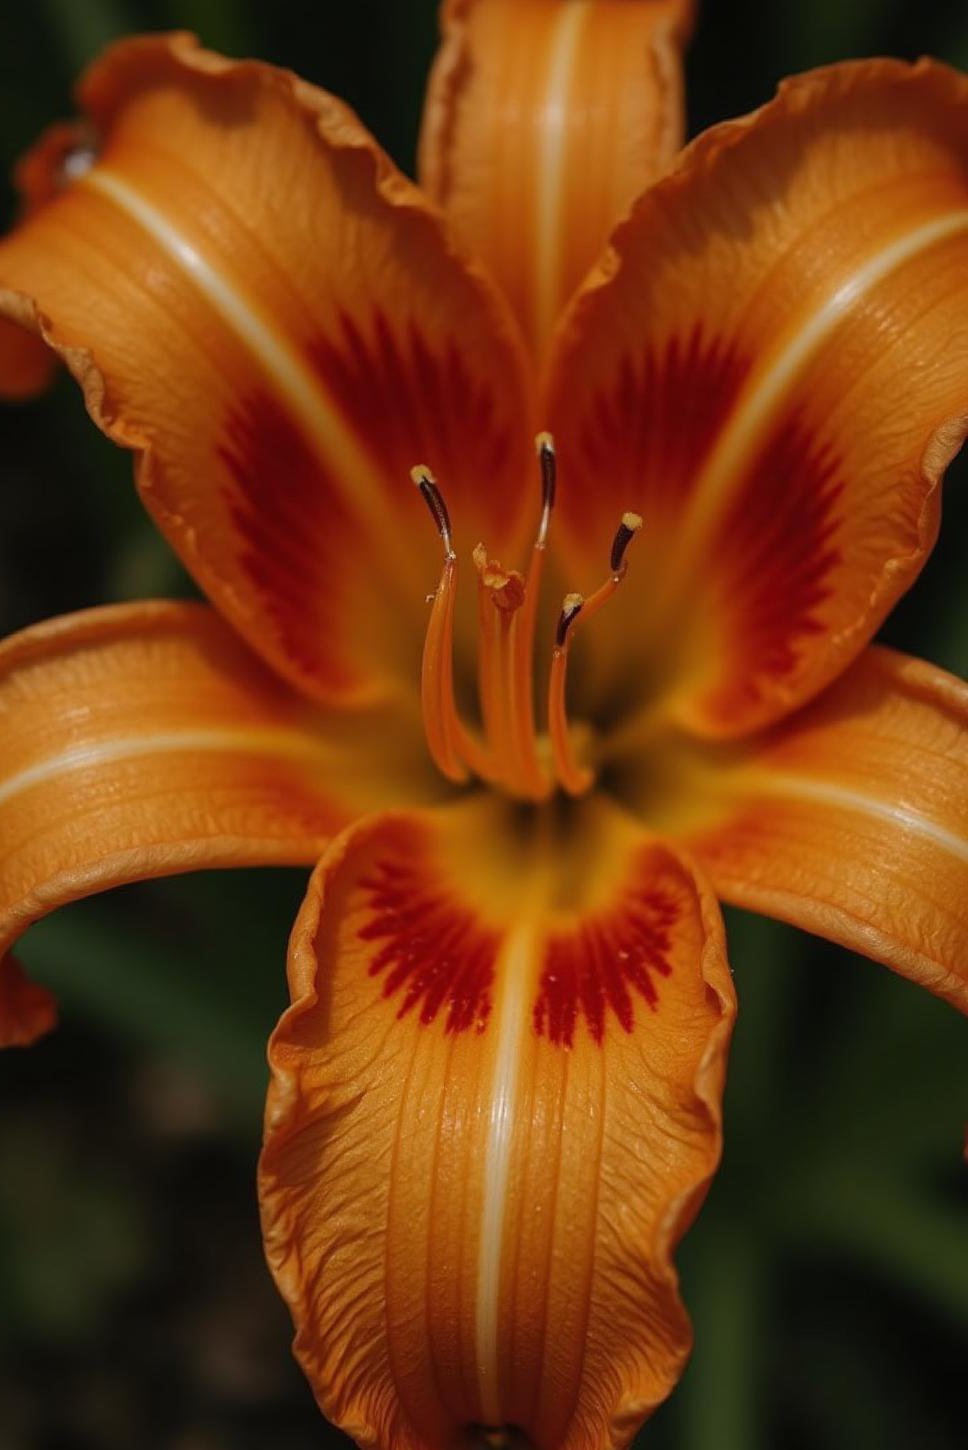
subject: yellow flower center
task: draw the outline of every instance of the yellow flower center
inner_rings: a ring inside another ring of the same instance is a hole
[[[447,507],[436,480],[428,468],[419,465],[410,472],[438,528],[444,551],[443,570],[434,596],[423,651],[421,690],[425,734],[432,759],[447,778],[459,783],[474,775],[522,800],[544,801],[559,784],[567,793],[578,796],[589,789],[595,776],[575,758],[567,716],[566,693],[568,656],[578,620],[586,621],[607,603],[625,577],[627,548],[643,522],[639,515],[625,512],[613,540],[607,578],[592,595],[566,594],[558,620],[548,685],[547,743],[539,739],[534,711],[535,635],[541,581],[556,492],[556,460],[553,440],[547,432],[535,438],[542,483],[542,512],[526,577],[490,558],[483,544],[477,544],[472,556],[478,579],[478,676],[481,718],[480,733],[468,728],[457,709],[453,681],[453,641],[458,565]]]

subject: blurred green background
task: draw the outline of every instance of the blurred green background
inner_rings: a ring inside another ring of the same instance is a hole
[[[264,1078],[264,1042],[282,1004],[284,945],[305,878],[302,872],[220,873],[125,890],[65,911],[31,931],[22,956],[64,1003],[62,1030],[36,1049],[0,1059],[0,1450],[297,1450],[348,1443],[322,1423],[288,1352],[289,1324],[262,1266],[253,1185]],[[964,1444],[968,1261],[962,1140],[968,1082],[964,1029],[953,1012],[889,973],[782,927],[730,913],[731,952],[742,1002],[728,1093],[726,1165],[680,1258],[686,1298],[696,1322],[697,1350],[680,1389],[641,1437],[653,1450],[817,1450],[951,1450]],[[48,120],[70,113],[71,76],[108,39],[138,28],[192,27],[213,47],[287,64],[350,100],[405,167],[411,168],[424,73],[435,42],[435,0],[356,0],[351,4],[240,0],[49,0],[29,8],[0,0],[0,139],[4,168]],[[0,414],[0,630],[96,602],[185,591],[190,587],[143,517],[129,484],[129,462],[98,437],[65,378],[46,399]],[[691,131],[762,102],[782,74],[850,55],[932,53],[968,68],[968,7],[923,0],[709,0],[689,61]],[[941,545],[884,637],[960,673],[968,672],[968,579],[964,566],[966,466],[952,469]]]

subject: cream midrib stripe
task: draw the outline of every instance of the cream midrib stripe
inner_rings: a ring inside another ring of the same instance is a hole
[[[289,347],[248,299],[226,281],[193,243],[178,231],[159,210],[122,179],[100,164],[88,171],[80,183],[113,201],[186,271],[212,307],[244,343],[259,368],[269,375],[275,388],[291,407],[309,441],[333,466],[331,471],[347,502],[368,522],[368,528],[386,515],[386,503],[378,474],[371,460],[298,353]],[[350,475],[354,481],[351,489],[344,480]]]
[[[536,248],[534,284],[536,337],[540,343],[547,334],[560,306],[560,249],[563,238],[562,198],[567,159],[566,152],[568,95],[581,32],[590,12],[587,0],[573,0],[569,6],[561,6],[548,56],[548,83],[544,99],[544,119],[535,182],[536,216]]]
[[[758,437],[762,437],[787,390],[827,336],[843,320],[850,308],[887,276],[922,251],[968,228],[968,209],[961,209],[923,224],[882,249],[835,290],[783,349],[762,361],[733,408],[731,420],[699,476],[677,548],[679,559],[690,557],[728,501],[730,493],[742,476],[743,466],[756,454]]]
[[[829,782],[791,774],[772,773],[755,777],[755,789],[769,796],[779,796],[821,802],[875,817],[927,837],[943,850],[968,864],[968,840],[937,824],[919,812],[903,806],[884,801],[856,790]]]
[[[533,927],[521,927],[510,937],[498,963],[497,978],[503,985],[497,1023],[497,1046],[490,1096],[490,1111],[484,1163],[483,1201],[477,1271],[475,1327],[479,1381],[483,1415],[488,1423],[500,1424],[503,1417],[500,1403],[498,1325],[502,1257],[523,1033],[529,1022],[528,1005],[533,955]]]
[[[197,730],[175,731],[129,737],[119,737],[103,742],[91,742],[72,747],[24,769],[0,783],[0,803],[6,802],[18,793],[72,771],[97,767],[141,756],[191,751],[262,754],[293,759],[317,759],[318,753],[309,739],[293,731],[267,728],[247,730]]]

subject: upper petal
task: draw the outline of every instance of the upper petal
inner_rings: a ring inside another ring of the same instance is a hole
[[[365,1446],[438,1448],[470,1442],[475,1429],[501,1429],[542,1450],[624,1445],[680,1374],[691,1336],[669,1256],[700,1203],[719,1156],[721,1087],[734,1001],[716,902],[678,855],[634,829],[585,809],[577,837],[549,855],[504,836],[493,815],[400,815],[371,818],[336,841],[315,874],[292,938],[289,973],[293,1002],[269,1045],[272,1070],[260,1186],[268,1259],[296,1320],[296,1351],[325,1412]]]
[[[206,867],[315,862],[328,838],[376,799],[414,800],[421,778],[415,771],[410,796],[382,772],[378,753],[364,754],[365,729],[342,739],[298,696],[271,674],[209,608],[192,604],[147,603],[104,608],[48,622],[9,638],[0,650],[0,1044],[28,1040],[51,1024],[50,1006],[23,982],[5,954],[26,926],[61,904],[125,882]],[[394,738],[406,756],[406,737],[397,729]]]
[[[424,596],[438,569],[437,543],[408,478],[415,462],[438,471],[467,542],[513,533],[531,428],[521,350],[501,299],[455,253],[437,217],[341,103],[271,66],[223,61],[180,36],[133,39],[114,47],[85,77],[80,97],[96,131],[96,156],[60,128],[25,162],[24,183],[36,203],[0,249],[0,308],[43,333],[82,381],[91,413],[111,437],[139,452],[138,485],[153,515],[211,598],[271,664],[307,692],[329,701],[360,699],[398,679],[416,682]]]
[[[870,648],[821,698],[744,749],[722,758],[717,771],[709,761],[703,787],[707,806],[719,810],[719,821],[689,833],[690,844],[723,898],[816,932],[879,960],[968,1012],[968,685],[931,665],[881,648]]]
[[[936,537],[939,477],[964,435],[968,410],[968,79],[937,64],[875,61],[833,67],[786,82],[775,101],[749,118],[715,128],[688,148],[675,172],[646,195],[615,235],[612,257],[572,309],[559,342],[548,412],[562,459],[561,521],[576,555],[605,551],[616,512],[633,507],[647,520],[625,598],[637,616],[615,665],[629,679],[631,650],[649,687],[667,689],[679,717],[704,734],[737,735],[776,718],[817,692],[857,654],[919,569]]]
[[[444,40],[429,82],[420,149],[420,179],[505,290],[535,353],[542,353],[560,309],[601,252],[610,231],[644,187],[665,169],[681,144],[684,123],[680,50],[691,24],[693,0],[449,0],[443,9]]]

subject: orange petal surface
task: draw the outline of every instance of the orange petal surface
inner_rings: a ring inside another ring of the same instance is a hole
[[[678,1379],[691,1339],[670,1255],[703,1197],[720,1152],[720,1094],[734,1002],[716,901],[679,856],[600,807],[581,808],[576,856],[564,844],[531,846],[494,807],[482,812],[377,815],[339,837],[318,868],[292,937],[289,969],[292,1004],[270,1042],[272,1072],[260,1185],[268,1260],[296,1319],[296,1351],[324,1411],[364,1446],[423,1448],[471,1443],[491,1430],[544,1450],[622,1445]]]
[[[264,657],[305,692],[328,702],[358,701],[417,680],[424,595],[438,568],[438,545],[408,476],[417,462],[437,471],[469,548],[481,536],[507,539],[514,528],[531,435],[521,350],[512,319],[495,291],[454,254],[439,218],[340,102],[267,65],[226,62],[179,36],[122,41],[91,69],[79,92],[97,141],[69,149],[61,127],[42,142],[22,167],[29,216],[0,246],[0,309],[42,332],[81,380],[93,416],[112,438],[138,452],[138,483],[147,506],[204,589]]]
[[[728,901],[784,919],[877,959],[968,1012],[968,685],[927,663],[873,646],[819,699],[722,766],[721,786],[730,796],[723,822],[689,841],[720,895]]]
[[[692,23],[692,0],[449,0],[443,10],[444,40],[430,79],[420,146],[420,179],[452,219],[462,238],[503,286],[536,353],[541,354],[561,307],[600,254],[610,231],[638,195],[669,164],[682,142],[684,120],[680,50]]]
[[[776,100],[750,117],[712,129],[687,149],[673,173],[649,192],[614,237],[614,252],[571,311],[560,340],[547,415],[562,459],[561,526],[592,579],[618,510],[637,509],[646,522],[623,598],[631,619],[612,661],[627,682],[636,653],[642,693],[666,690],[679,718],[704,735],[735,736],[777,718],[817,692],[857,654],[920,568],[936,536],[939,479],[964,435],[968,413],[968,78],[932,62],[871,61],[828,68],[784,83]]]
[[[342,750],[328,739],[316,712],[271,674],[206,606],[153,603],[101,608],[32,627],[0,644],[0,994],[0,1044],[26,1040],[50,1024],[52,1014],[4,957],[19,932],[58,905],[124,882],[201,868],[264,863],[315,863],[326,841],[371,800],[350,746]]]

